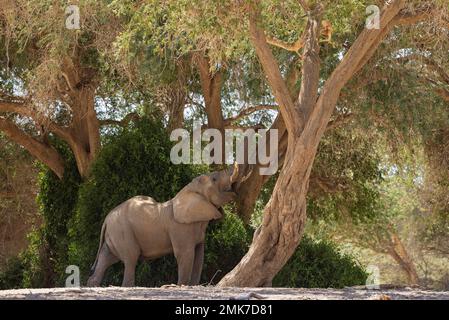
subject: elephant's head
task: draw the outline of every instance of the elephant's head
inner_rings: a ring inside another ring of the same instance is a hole
[[[235,169],[231,171],[226,170],[214,172],[209,174],[200,176],[196,178],[179,192],[173,200],[173,211],[175,220],[180,223],[191,223],[203,221],[208,221],[222,218],[221,206],[234,200],[236,195],[232,189],[232,185],[239,174]]]

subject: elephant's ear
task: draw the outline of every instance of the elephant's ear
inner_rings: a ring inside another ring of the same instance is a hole
[[[197,193],[189,191],[184,191],[179,194],[173,199],[173,211],[175,220],[179,223],[192,223],[204,221],[209,221],[214,219],[218,219],[222,217],[222,215],[219,210],[204,197]]]

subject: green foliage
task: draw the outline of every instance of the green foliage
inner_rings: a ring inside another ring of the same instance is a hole
[[[78,172],[75,160],[70,150],[64,145],[59,144],[58,147],[60,153],[65,160],[65,169],[63,179],[59,179],[49,168],[42,168],[39,178],[40,191],[37,200],[44,223],[42,230],[42,235],[48,250],[48,259],[55,265],[51,268],[54,272],[56,277],[54,285],[63,285],[68,257],[67,255],[69,242],[68,233],[68,223],[74,214],[74,209],[76,205],[79,186],[81,182],[81,178]]]
[[[222,222],[212,222],[208,227],[206,238],[205,256],[202,277],[202,283],[208,283],[215,284],[227,273],[232,270],[246,253],[251,242],[252,234],[252,229],[246,229],[240,218],[233,214],[226,214]]]
[[[8,260],[5,266],[4,265],[4,270],[0,272],[0,290],[13,289],[17,289],[22,287],[23,277],[23,272],[24,266],[21,258],[16,257]]]
[[[15,285],[20,287],[29,288],[51,287],[55,286],[55,277],[56,275],[53,269],[58,267],[55,264],[57,257],[53,256],[52,261],[50,258],[50,249],[45,237],[46,229],[45,231],[45,223],[41,228],[32,231],[28,236],[29,243],[27,248],[19,256],[22,266],[22,274],[20,277],[21,283]],[[16,271],[14,270],[8,270],[9,273]]]
[[[21,256],[25,265],[23,279],[23,286],[28,287],[56,286],[64,284],[65,274],[65,269],[68,265],[67,261],[68,257],[67,255],[69,242],[68,235],[68,222],[72,218],[77,199],[78,189],[81,182],[81,178],[78,173],[74,157],[66,145],[60,142],[55,142],[56,147],[65,160],[65,169],[63,179],[59,179],[51,170],[42,165],[39,175],[39,193],[37,198],[37,202],[39,206],[39,212],[43,220],[43,224],[39,229],[32,232],[29,236],[29,246]]]
[[[382,166],[382,157],[375,142],[378,138],[375,134],[367,135],[354,128],[335,129],[321,140],[317,156],[315,160],[312,175],[311,184],[308,196],[308,216],[314,219],[323,219],[335,221],[345,216],[349,216],[355,222],[373,219],[378,212],[375,207],[379,197],[378,185],[382,182],[384,170]],[[330,191],[320,185],[329,186]]]
[[[278,287],[328,288],[326,287],[338,288],[342,288],[346,286],[351,286],[365,284],[368,275],[364,269],[353,257],[341,253],[333,243],[324,241],[315,241],[305,235],[294,254],[283,268],[273,280],[273,286]]]
[[[78,190],[81,179],[78,173],[74,157],[65,144],[59,141],[53,141],[54,146],[65,160],[65,170],[63,179],[59,179],[51,170],[42,165],[38,176],[39,192],[37,202],[39,206],[39,213],[43,222],[40,228],[34,230],[28,235],[29,245],[19,256],[13,264],[8,265],[1,277],[5,278],[10,287],[51,287],[60,285],[64,282],[68,248],[69,241],[68,236],[68,222],[72,217],[77,199]],[[12,280],[18,281],[12,284]]]

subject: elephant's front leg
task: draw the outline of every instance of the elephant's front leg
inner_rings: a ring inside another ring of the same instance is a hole
[[[198,285],[200,282],[201,275],[202,271],[204,256],[204,247],[205,247],[204,243],[199,243],[195,248],[195,255],[192,273],[190,285]]]
[[[178,267],[178,285],[189,285],[192,274],[192,272],[194,261],[194,257],[195,253],[194,246],[177,250],[176,249],[175,256],[177,261]]]

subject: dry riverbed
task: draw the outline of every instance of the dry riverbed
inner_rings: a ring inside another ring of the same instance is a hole
[[[209,286],[180,287],[172,286],[158,288],[146,288],[142,287],[126,288],[115,287],[93,288],[84,287],[80,288],[25,289],[0,291],[0,299],[26,299],[30,300],[79,299],[102,300],[129,299],[160,300],[198,300],[262,300],[266,299],[285,300],[309,300],[313,299],[326,300],[349,300],[353,299],[382,300],[423,299],[440,299],[449,300],[449,292],[438,292],[415,288],[368,290],[362,287],[339,289],[312,289],[290,288],[220,288]]]

